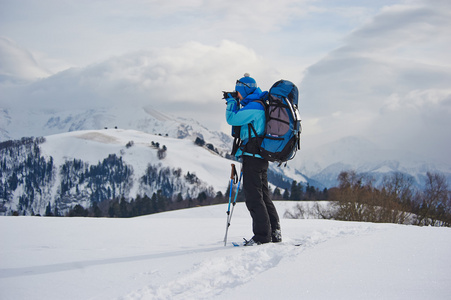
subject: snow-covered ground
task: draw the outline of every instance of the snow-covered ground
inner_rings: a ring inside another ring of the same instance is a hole
[[[129,219],[59,218],[31,217],[0,217],[0,299],[7,299],[392,299],[451,299],[451,229],[308,219],[281,219],[284,243],[247,247],[234,247],[229,243],[225,248],[223,243],[227,205],[219,205],[176,211]],[[229,233],[229,242],[251,237],[251,220],[243,203],[238,203],[235,209]],[[296,204],[292,202],[276,202],[280,215]]]

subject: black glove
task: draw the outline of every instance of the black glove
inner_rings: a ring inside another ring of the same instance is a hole
[[[233,98],[236,99],[238,98],[238,96],[237,92],[227,92],[223,91],[223,99]]]

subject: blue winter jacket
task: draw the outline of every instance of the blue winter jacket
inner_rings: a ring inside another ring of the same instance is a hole
[[[227,99],[226,118],[228,124],[234,126],[241,126],[240,137],[243,142],[243,146],[247,144],[249,140],[249,129],[248,124],[251,123],[255,129],[258,135],[262,135],[265,130],[265,124],[266,120],[264,107],[260,101],[254,101],[262,98],[267,92],[262,92],[260,88],[257,88],[253,93],[249,95],[244,99],[240,101],[240,105],[238,105],[237,100],[231,97]],[[240,148],[235,155],[237,158],[245,155],[254,156],[254,154],[244,152]],[[251,131],[251,138],[256,135]],[[261,158],[257,153],[255,156]]]

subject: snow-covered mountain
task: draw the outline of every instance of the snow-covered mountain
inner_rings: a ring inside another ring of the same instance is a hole
[[[15,211],[21,214],[44,214],[47,209],[57,209],[60,214],[64,214],[78,203],[87,208],[96,202],[123,197],[129,201],[139,196],[151,196],[160,191],[164,196],[174,200],[178,194],[184,199],[198,197],[199,193],[205,192],[207,196],[214,197],[217,192],[225,193],[228,187],[231,165],[240,163],[222,157],[215,149],[207,144],[196,143],[191,140],[151,134],[133,130],[111,129],[75,131],[34,139],[30,138],[12,142],[0,143],[0,151],[2,155],[0,179],[1,195],[2,200],[1,210],[8,215]],[[289,172],[290,168],[280,169],[272,167],[273,172],[279,172],[288,183],[294,180],[298,182],[307,181],[302,175]]]
[[[55,207],[63,214],[77,203],[87,208],[93,203],[122,196],[126,199],[134,198],[138,195],[150,197],[159,190],[166,196],[171,198],[179,193],[184,199],[188,197],[197,197],[200,191],[214,197],[214,191],[226,191],[231,162],[205,147],[200,147],[188,139],[178,139],[129,130],[115,129],[105,129],[103,130],[77,131],[50,136],[40,139],[23,139],[12,145],[6,142],[2,144],[2,187],[3,209],[8,215],[13,211],[28,214],[43,214],[48,206]]]
[[[68,111],[37,110],[31,113],[25,109],[21,111],[4,109],[0,111],[0,134],[1,132],[0,140],[19,139],[23,137],[34,136],[45,136],[67,132],[83,130],[92,130],[117,128],[122,129],[134,129],[148,133],[182,139],[187,138],[194,141],[198,137],[209,143],[213,144],[222,151],[228,148],[231,143],[231,137],[221,132],[211,131],[195,120],[171,116],[160,112],[148,106],[143,107],[130,107],[128,108],[120,107],[89,109],[85,110],[81,109],[75,109]]]
[[[382,182],[384,175],[389,175],[397,172],[412,176],[417,186],[422,186],[425,176],[427,172],[439,172],[445,175],[451,184],[451,166],[432,161],[418,155],[413,152],[401,152],[390,149],[385,149],[370,141],[363,137],[350,136],[311,150],[301,151],[296,163],[295,169],[313,181],[320,183],[327,187],[331,187],[336,186],[339,172],[353,170],[359,173],[364,173],[372,176],[375,180],[377,184]]]

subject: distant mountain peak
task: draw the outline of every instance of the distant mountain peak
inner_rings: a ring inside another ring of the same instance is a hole
[[[151,106],[153,105],[147,105],[149,106],[144,106],[143,109],[145,112],[153,118],[159,121],[174,121],[174,119],[163,113],[156,110]]]

